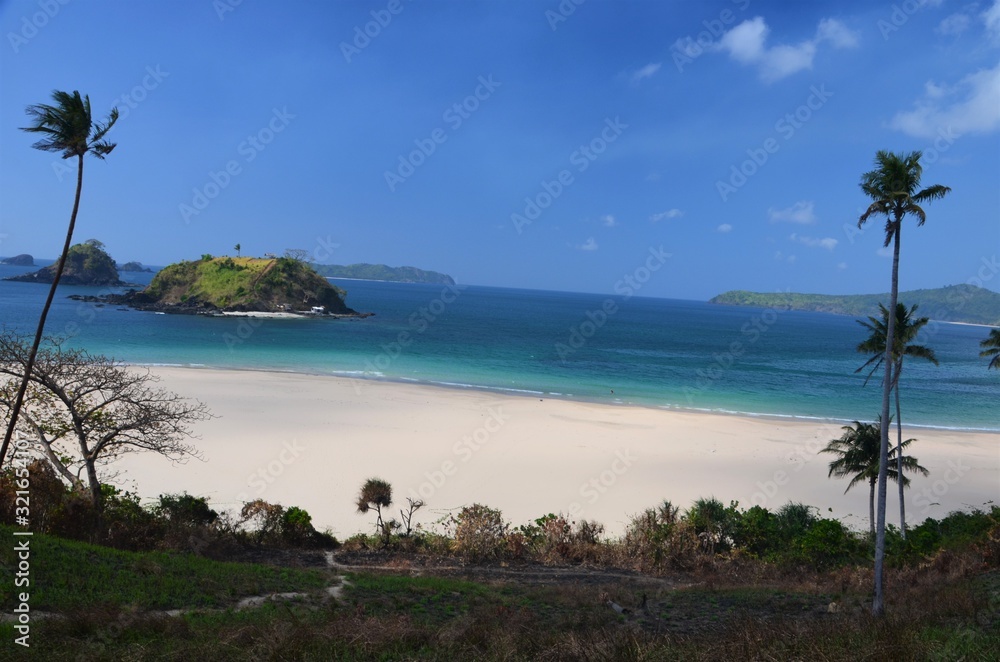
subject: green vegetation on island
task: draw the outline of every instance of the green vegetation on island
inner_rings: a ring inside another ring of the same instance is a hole
[[[99,241],[92,239],[80,244],[74,245],[69,249],[59,283],[67,285],[102,286],[120,286],[125,284],[120,278],[114,261],[104,249],[104,245]],[[10,277],[6,280],[25,282],[52,284],[56,275],[57,263],[27,274]]]
[[[14,266],[34,266],[34,259],[32,255],[28,254],[21,254],[7,258],[0,259],[0,264]]]
[[[323,277],[411,283],[440,284],[451,285],[455,282],[451,276],[437,272],[424,270],[411,266],[392,267],[382,264],[359,263],[348,265],[328,265],[312,264],[313,268]]]
[[[922,314],[934,320],[942,321],[992,325],[1000,325],[1000,294],[984,288],[969,284],[962,284],[933,289],[912,290],[899,293],[899,300],[919,307]],[[711,298],[709,303],[831,313],[856,317],[879,316],[879,304],[887,305],[890,293],[865,295],[832,295],[789,293],[766,293],[741,290],[732,290]]]
[[[205,254],[197,261],[184,261],[170,265],[159,271],[145,290],[134,295],[129,303],[138,307],[156,307],[160,310],[182,312],[198,311],[273,312],[309,312],[321,307],[329,314],[350,315],[357,314],[344,303],[345,292],[329,283],[306,263],[289,257],[266,258],[244,257],[215,257]]]

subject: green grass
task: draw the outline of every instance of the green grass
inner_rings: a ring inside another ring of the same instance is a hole
[[[217,562],[193,555],[162,552],[133,553],[37,534],[30,538],[31,568],[30,605],[35,610],[62,612],[100,606],[117,607],[140,606],[144,609],[165,609],[226,606],[243,597],[273,592],[315,589],[326,585],[328,578],[324,572],[238,563]],[[0,546],[0,568],[4,577],[12,577],[16,561],[11,527],[0,526],[0,539],[8,542]],[[11,580],[0,583],[0,605],[7,612],[14,607],[15,588]]]

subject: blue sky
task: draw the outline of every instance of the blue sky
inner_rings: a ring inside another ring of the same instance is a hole
[[[117,260],[160,264],[230,251],[238,241],[247,255],[304,248],[321,262],[406,264],[442,271],[473,284],[611,293],[622,277],[642,272],[653,249],[671,254],[637,293],[648,296],[703,299],[728,289],[853,293],[886,291],[890,267],[878,221],[862,235],[851,230],[866,203],[856,184],[878,150],[925,150],[924,184],[949,184],[952,195],[930,205],[925,227],[905,226],[901,288],[938,287],[988,275],[985,286],[1000,289],[995,267],[1000,241],[1000,3],[935,0],[900,2],[779,2],[720,0],[712,2],[474,1],[281,2],[189,0],[174,2],[11,0],[0,6],[0,255],[55,256],[71,207],[76,167],[32,148],[23,109],[60,89],[89,93],[96,114],[117,106],[123,114],[111,136],[119,146],[104,162],[89,158],[76,237],[102,239]]]

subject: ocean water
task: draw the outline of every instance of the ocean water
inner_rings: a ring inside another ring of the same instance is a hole
[[[217,318],[132,311],[69,300],[67,294],[101,294],[100,288],[61,287],[49,318],[47,333],[68,337],[68,344],[137,364],[277,370],[344,376],[360,379],[386,379],[641,406],[836,420],[872,420],[882,400],[879,375],[866,386],[855,370],[867,359],[853,349],[866,335],[853,318],[825,314],[712,305],[704,302],[471,286],[458,287],[333,280],[348,293],[348,305],[376,316],[352,320]],[[986,370],[986,361],[978,356],[987,328],[931,322],[920,341],[936,350],[940,366],[910,360],[905,367],[901,392],[904,423],[932,427],[1000,431],[996,402],[1000,393],[1000,372]],[[0,281],[0,325],[32,333],[47,290],[45,286]],[[0,278],[31,270],[0,265]],[[122,274],[140,284],[148,283],[151,274]]]

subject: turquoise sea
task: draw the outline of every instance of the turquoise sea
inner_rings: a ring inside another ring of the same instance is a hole
[[[705,302],[473,286],[457,287],[333,280],[348,293],[349,306],[376,316],[353,320],[229,318],[171,315],[125,310],[69,300],[66,295],[101,293],[97,288],[61,287],[47,325],[48,334],[70,336],[69,344],[136,364],[275,370],[416,382],[621,404],[775,416],[844,420],[872,420],[879,410],[881,394],[878,376],[863,388],[863,376],[854,372],[866,359],[853,350],[866,333],[852,318],[825,314],[711,305]],[[1000,418],[995,407],[1000,391],[1000,373],[987,370],[978,348],[987,328],[932,322],[921,341],[935,349],[941,366],[912,361],[905,366],[902,393],[904,423],[933,427],[1000,431]],[[0,324],[26,333],[33,331],[47,288],[40,285],[0,281]],[[0,277],[26,272],[27,268],[0,266]],[[148,283],[152,274],[122,274],[140,284]]]

